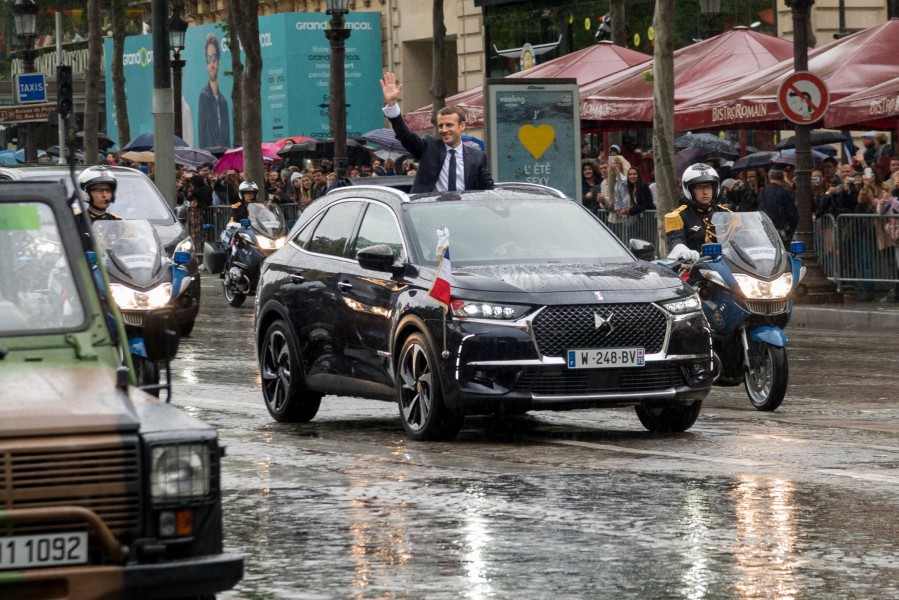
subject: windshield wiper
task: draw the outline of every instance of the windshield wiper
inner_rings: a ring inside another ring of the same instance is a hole
[[[757,270],[757,266],[754,262],[752,258],[744,251],[736,241],[731,241],[730,244],[743,261],[748,264],[752,268]]]

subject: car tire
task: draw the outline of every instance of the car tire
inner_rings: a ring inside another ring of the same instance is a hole
[[[690,429],[696,421],[701,409],[702,401],[697,401],[690,405],[675,404],[662,407],[653,407],[635,406],[636,413],[640,421],[647,430],[657,433],[679,433]]]
[[[318,411],[323,394],[306,389],[299,353],[290,328],[284,320],[277,320],[268,327],[264,336],[259,358],[264,401],[271,416],[278,422],[307,422],[314,418]]]
[[[400,351],[396,375],[399,410],[403,426],[408,436],[414,440],[426,441],[447,440],[455,438],[461,429],[464,422],[464,416],[453,413],[445,404],[439,375],[436,370],[438,364],[435,353],[429,340],[420,332],[415,332],[406,339]]]

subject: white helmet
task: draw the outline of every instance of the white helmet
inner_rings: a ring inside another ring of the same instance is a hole
[[[244,193],[253,193],[253,202],[257,198],[259,187],[253,182],[248,180],[243,182],[239,186],[239,195],[242,200]]]
[[[103,165],[89,167],[85,169],[79,174],[78,181],[79,186],[87,196],[88,203],[92,203],[92,199],[89,192],[91,187],[100,184],[108,184],[112,190],[112,195],[109,202],[114,202],[117,185],[117,181],[112,171]]]
[[[687,201],[696,201],[692,193],[692,188],[696,185],[704,183],[711,183],[713,190],[712,199],[713,203],[717,199],[719,191],[719,177],[716,171],[709,165],[702,163],[696,163],[687,168],[684,172],[682,178],[682,190]]]

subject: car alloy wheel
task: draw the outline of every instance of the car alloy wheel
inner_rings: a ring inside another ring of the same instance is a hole
[[[397,370],[399,408],[404,428],[411,438],[417,440],[431,440],[452,439],[459,433],[465,417],[453,413],[445,406],[434,353],[430,343],[424,335],[417,332],[407,338],[401,350]]]
[[[305,386],[296,346],[286,323],[281,319],[271,324],[266,333],[262,346],[260,359],[263,393],[267,409],[275,420],[282,422],[308,422],[317,414],[323,394],[308,390]]]

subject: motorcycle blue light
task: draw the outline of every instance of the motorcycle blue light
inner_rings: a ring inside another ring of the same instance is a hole
[[[709,243],[707,244],[703,244],[701,248],[701,254],[704,256],[708,256],[714,258],[716,258],[722,254],[722,245],[717,243]]]
[[[86,253],[86,257],[90,266],[93,266],[91,267],[97,266],[97,260],[95,252],[91,251],[87,251]]]
[[[241,227],[244,228],[249,228],[252,222],[248,219],[242,219],[240,222]]]
[[[796,254],[802,254],[806,252],[806,242],[798,241],[791,242],[790,252],[795,255]]]
[[[191,258],[191,253],[184,251],[179,251],[174,253],[173,259],[176,264],[181,265],[189,263]]]

